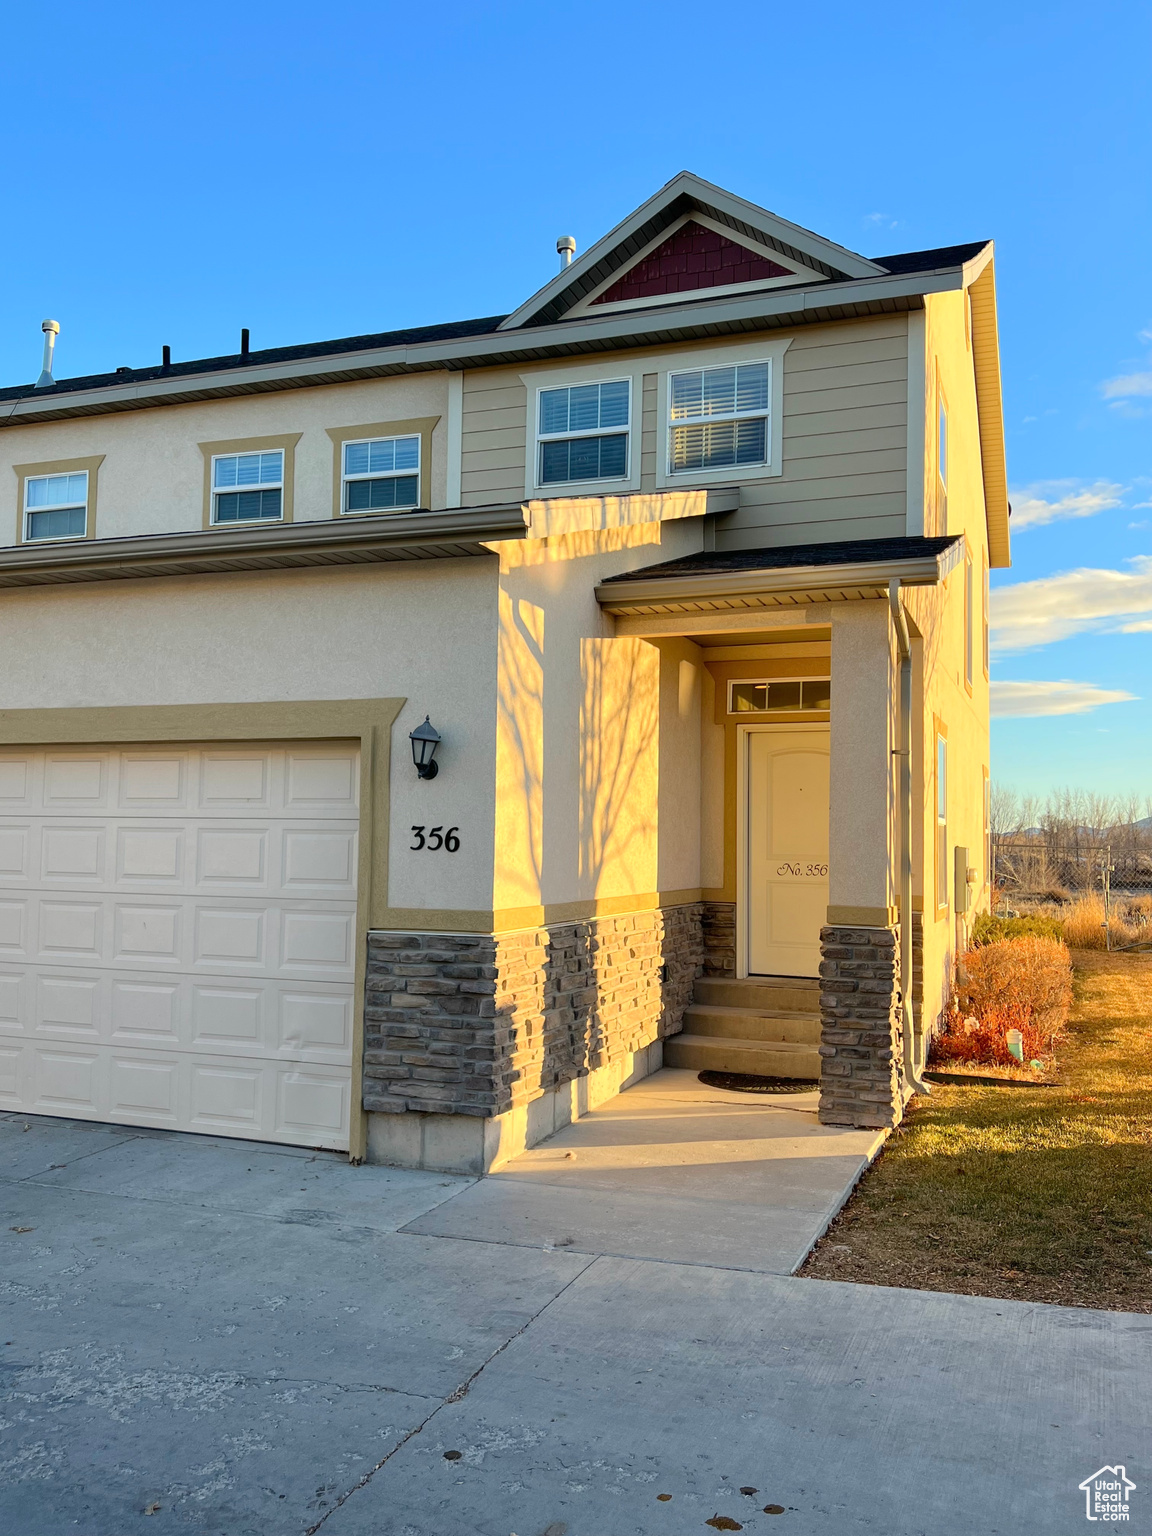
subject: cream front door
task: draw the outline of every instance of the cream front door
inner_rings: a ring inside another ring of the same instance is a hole
[[[828,900],[829,812],[829,734],[827,728],[805,729],[750,729],[745,733],[746,771],[744,918],[746,969],[750,975],[818,976],[820,956],[819,932],[826,919]]]

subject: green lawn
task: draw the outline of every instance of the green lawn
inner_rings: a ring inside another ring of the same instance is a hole
[[[853,1197],[801,1271],[805,1276],[1152,1313],[1152,957],[1074,950],[1075,998],[1068,1036],[1057,1052],[1058,1087],[1029,1089],[935,1086],[930,1099],[918,1098]]]

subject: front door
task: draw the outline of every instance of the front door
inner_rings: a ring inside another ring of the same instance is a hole
[[[828,897],[830,739],[828,729],[749,728],[745,734],[745,858],[744,905],[746,970],[750,974],[817,977],[820,959],[819,930],[826,920]]]

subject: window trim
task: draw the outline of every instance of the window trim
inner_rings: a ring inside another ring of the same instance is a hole
[[[651,372],[651,358],[613,365],[606,362],[520,373],[520,378],[526,388],[525,493],[527,499],[536,500],[595,495],[628,495],[640,490],[643,404],[643,376],[646,366]],[[539,483],[540,441],[559,441],[562,437],[620,435],[621,428],[598,429],[593,433],[546,434],[542,439],[539,430],[539,396],[544,390],[623,381],[629,382],[629,426],[623,431],[627,438],[626,475],[609,479]]]
[[[255,522],[270,525],[293,522],[294,450],[303,433],[296,433],[198,443],[204,462],[202,523],[203,529],[224,531],[252,526]],[[283,453],[280,519],[250,519],[218,523],[213,519],[214,506],[213,465],[216,458],[245,453],[279,450]]]
[[[948,734],[945,724],[934,714],[933,719],[934,754],[933,759],[933,815],[934,879],[933,902],[937,919],[948,914],[950,908],[950,886],[951,874],[948,857],[950,796],[949,791]],[[941,786],[940,776],[941,747],[943,747],[944,769],[943,797],[945,814],[940,815]],[[940,901],[941,891],[944,895],[944,902]],[[943,846],[940,840],[943,832]]]
[[[21,545],[28,543],[42,545],[95,539],[98,483],[98,472],[106,456],[100,455],[14,465],[13,470],[17,478],[16,527],[15,543]],[[47,539],[27,539],[26,481],[50,475],[85,471],[88,475],[88,489],[85,533]]]
[[[973,561],[970,554],[966,554],[964,565],[964,590],[963,594],[964,614],[964,664],[963,679],[967,694],[972,695],[975,677],[975,578]]]
[[[934,443],[935,533],[940,536],[948,534],[948,489],[947,474],[950,451],[950,416],[946,394],[937,378]],[[940,471],[942,456],[944,461],[944,472]],[[941,420],[945,429],[941,435]],[[941,440],[945,451],[941,454]]]
[[[982,662],[984,679],[988,682],[990,675],[990,575],[987,551],[985,549],[982,553]]]
[[[663,490],[701,484],[732,483],[776,477],[783,473],[782,448],[784,357],[792,341],[791,336],[778,339],[727,346],[715,346],[666,354],[658,358],[656,488]],[[670,378],[672,374],[712,367],[739,365],[753,362],[767,362],[769,366],[769,400],[766,435],[767,463],[749,466],[731,466],[674,473],[669,471],[673,425],[670,412]]]
[[[762,710],[738,710],[733,708],[733,691],[737,687],[784,683],[818,683],[830,685],[831,675],[815,676],[810,672],[794,672],[786,676],[743,675],[727,679],[725,686],[726,715],[737,720],[771,721],[782,716],[808,718],[823,720],[829,718],[830,710],[805,706],[801,694],[801,704],[794,708]]]
[[[614,477],[600,477],[595,483],[605,485],[627,485],[631,476],[632,441],[636,394],[632,374],[625,373],[618,376],[563,384],[549,384],[538,386],[535,391],[534,418],[533,475],[536,485],[543,491],[552,491],[559,487],[574,487],[577,495],[580,487],[590,483],[587,479],[544,482],[540,477],[541,444],[556,442],[570,442],[579,439],[625,436],[625,469],[622,475]],[[624,382],[628,388],[628,421],[625,427],[600,427],[573,431],[569,429],[562,433],[542,433],[539,426],[542,394],[553,390]]]
[[[363,423],[324,429],[333,446],[332,477],[332,518],[344,517],[401,516],[417,511],[432,509],[432,441],[434,430],[443,418],[437,415],[384,422]],[[416,507],[345,512],[343,508],[343,451],[345,443],[414,435],[420,437],[419,500]]]
[[[211,460],[212,504],[212,528],[230,527],[240,524],[264,523],[269,524],[283,521],[285,474],[284,450],[276,449],[255,450],[262,453],[278,453],[281,458],[281,477],[275,482],[261,482],[247,487],[220,487],[215,480],[215,464],[224,459],[231,459],[240,456],[233,453],[213,454]],[[245,489],[255,492],[276,491],[280,493],[280,514],[276,517],[219,519],[215,515],[217,501],[221,496],[240,495]]]

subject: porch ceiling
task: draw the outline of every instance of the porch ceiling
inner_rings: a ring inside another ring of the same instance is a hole
[[[607,612],[631,616],[663,616],[791,608],[826,602],[886,598],[890,579],[899,578],[904,585],[933,585],[943,580],[964,556],[964,538],[960,537],[914,537],[842,542],[699,554],[611,577],[596,587],[596,598]]]

